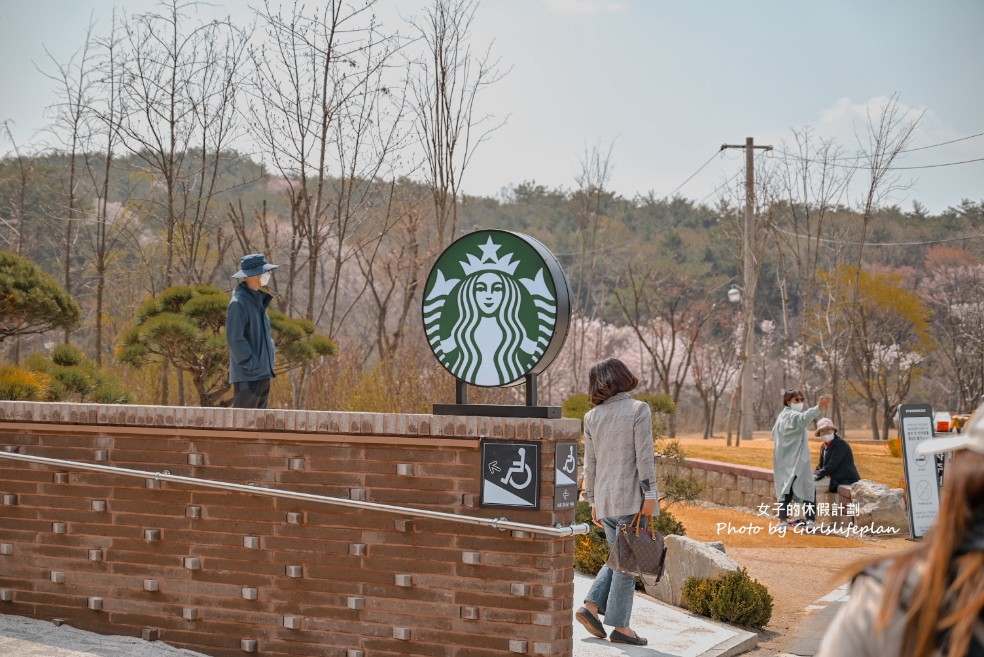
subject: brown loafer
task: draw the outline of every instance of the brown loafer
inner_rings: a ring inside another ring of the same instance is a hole
[[[589,611],[584,607],[582,607],[576,612],[575,617],[589,633],[598,638],[606,638],[607,634],[601,622]]]
[[[643,646],[648,644],[647,639],[637,636],[632,636],[622,633],[617,630],[613,630],[609,638],[612,643],[620,643]]]

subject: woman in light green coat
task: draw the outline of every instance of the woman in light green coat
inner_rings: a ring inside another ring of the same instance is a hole
[[[774,481],[778,507],[779,528],[783,530],[788,527],[789,504],[795,499],[804,504],[806,513],[806,529],[811,532],[815,527],[815,488],[808,441],[808,425],[817,419],[830,404],[831,398],[825,395],[820,397],[816,406],[804,411],[804,395],[797,389],[788,389],[783,393],[783,407],[773,427],[774,451]]]

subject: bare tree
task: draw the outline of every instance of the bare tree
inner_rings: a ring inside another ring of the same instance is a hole
[[[123,143],[151,181],[140,208],[147,217],[157,221],[164,234],[164,258],[158,279],[163,287],[170,286],[177,273],[181,282],[195,283],[208,281],[222,255],[222,235],[216,228],[215,196],[220,164],[237,133],[235,100],[247,37],[227,22],[191,23],[184,12],[190,5],[180,0],[169,0],[163,13],[143,14],[123,22],[128,51],[121,80],[121,98],[127,109],[119,126]]]
[[[702,330],[709,319],[714,308],[700,301],[698,290],[687,280],[674,275],[660,276],[650,268],[636,275],[630,265],[626,281],[628,289],[615,288],[614,295],[625,319],[646,351],[660,390],[677,404],[689,375]],[[671,414],[667,433],[671,438],[676,436],[676,422]]]
[[[260,16],[267,42],[251,52],[256,72],[253,86],[252,129],[280,179],[290,208],[291,231],[285,248],[287,283],[284,293],[285,312],[325,325],[327,334],[333,338],[367,286],[363,283],[347,299],[342,295],[343,269],[356,255],[376,252],[367,246],[377,242],[389,223],[372,224],[379,213],[372,206],[387,194],[378,190],[378,179],[393,179],[394,157],[405,144],[403,97],[395,93],[388,64],[396,49],[395,39],[382,33],[373,13],[374,1],[354,8],[342,0],[333,0],[312,13],[296,1],[288,14],[266,4]],[[295,405],[303,404],[309,372],[306,368],[292,375]]]
[[[81,175],[81,161],[88,144],[87,124],[86,115],[90,101],[89,95],[92,82],[91,48],[93,43],[92,24],[87,27],[83,47],[71,57],[67,63],[59,63],[46,48],[46,53],[55,69],[54,73],[44,74],[57,84],[58,101],[50,109],[54,115],[54,123],[50,130],[60,142],[68,159],[68,172],[59,172],[62,185],[61,195],[65,198],[64,205],[59,205],[53,218],[56,229],[64,230],[63,251],[63,287],[68,294],[72,293],[72,267],[79,224],[78,210]],[[70,329],[65,327],[64,340],[67,345],[70,341]]]
[[[476,106],[477,97],[485,88],[502,78],[498,60],[491,57],[491,46],[479,57],[471,49],[471,28],[479,0],[433,0],[422,17],[413,24],[425,49],[424,54],[413,64],[416,71],[409,82],[416,118],[416,129],[427,167],[427,180],[433,199],[435,224],[439,251],[456,237],[462,180],[478,146],[504,123],[479,113]]]
[[[737,377],[739,371],[738,362],[739,343],[737,339],[737,325],[734,314],[715,313],[704,339],[699,342],[694,351],[692,367],[692,375],[694,386],[702,402],[704,414],[703,438],[707,439],[713,436],[716,415],[720,401]]]
[[[84,155],[84,169],[95,195],[95,206],[92,219],[84,223],[82,246],[88,253],[96,275],[95,342],[96,363],[103,364],[106,282],[110,267],[126,246],[126,199],[110,200],[115,160],[120,144],[120,132],[124,108],[121,96],[121,49],[118,30],[119,26],[115,12],[108,37],[97,41],[98,52],[96,66],[99,82],[94,88],[88,109],[87,120],[91,121],[90,130],[95,138],[102,142],[98,148],[94,139],[92,151],[87,150]]]

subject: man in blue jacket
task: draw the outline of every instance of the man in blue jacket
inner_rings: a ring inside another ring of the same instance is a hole
[[[279,265],[267,264],[264,254],[249,254],[241,259],[240,270],[232,276],[240,281],[233,291],[227,312],[226,333],[230,355],[230,380],[234,388],[233,406],[240,408],[267,408],[271,380],[274,376],[274,344],[267,309],[273,297],[261,289],[269,283],[270,272]]]

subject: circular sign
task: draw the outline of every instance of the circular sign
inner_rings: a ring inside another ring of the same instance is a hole
[[[565,275],[553,254],[537,240],[526,235],[502,230],[484,230],[469,234],[452,243],[439,257],[430,271],[423,293],[422,314],[426,337],[435,356],[448,371],[458,379],[472,385],[487,387],[507,386],[519,383],[528,375],[543,372],[558,354],[566,338],[570,314],[570,299]]]

